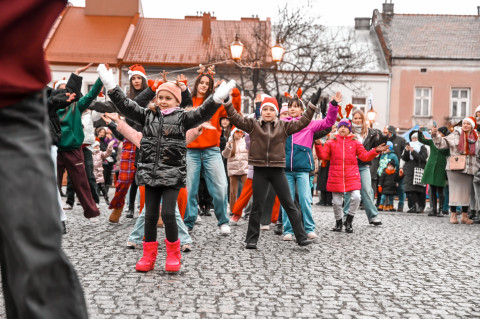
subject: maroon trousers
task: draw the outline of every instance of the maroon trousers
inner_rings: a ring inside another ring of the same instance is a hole
[[[92,197],[85,169],[84,158],[82,150],[80,148],[72,151],[58,151],[57,160],[57,176],[62,176],[65,168],[71,180],[76,194],[83,208],[85,218],[91,218],[101,215]]]

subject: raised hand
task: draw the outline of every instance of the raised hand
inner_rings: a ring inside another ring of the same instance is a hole
[[[150,87],[153,92],[157,92],[156,91],[158,88],[162,83],[160,80],[160,79],[157,78],[154,82]]]
[[[431,136],[433,137],[437,135],[438,130],[436,126],[433,126],[431,129]]]
[[[216,89],[214,94],[213,95],[213,99],[216,103],[221,104],[225,99],[229,98],[230,92],[236,85],[236,84],[235,80],[231,80],[227,83],[226,83],[222,81],[222,84]]]
[[[120,121],[120,117],[119,117],[118,113],[109,113],[107,112],[106,111],[105,116],[117,123],[118,122]],[[103,119],[103,116],[102,117]]]
[[[98,64],[100,65],[97,68],[97,72],[107,91],[107,92],[113,90],[115,87],[115,82],[113,74],[111,69],[107,69],[106,65],[102,64]]]
[[[343,96],[342,96],[341,92],[336,92],[336,95],[331,97],[331,101],[335,100],[338,103],[336,104],[340,104],[342,100]]]
[[[377,146],[375,150],[379,153],[386,151],[388,148],[384,142],[383,144],[382,144],[378,146]]]
[[[107,125],[111,123],[112,121],[111,119],[102,114],[101,113],[101,117]]]
[[[83,67],[76,69],[74,73],[77,75],[78,75],[83,72],[90,68],[93,64],[94,63],[89,63],[89,64]]]
[[[221,84],[225,82],[222,80],[217,80],[217,81],[214,86],[214,90],[215,89],[221,85]]]
[[[64,94],[68,97],[67,98],[66,102],[71,102],[75,99],[76,93],[66,93]]]

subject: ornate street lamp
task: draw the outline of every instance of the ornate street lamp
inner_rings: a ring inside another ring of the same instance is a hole
[[[373,108],[372,99],[370,96],[369,101],[370,109],[367,113],[367,118],[370,124],[370,127],[373,127],[373,123],[375,120],[377,113]]]
[[[271,49],[272,58],[275,63],[277,63],[281,61],[285,52],[285,48],[281,45],[278,37],[277,36],[275,47],[274,45]]]
[[[241,57],[244,49],[244,45],[239,41],[239,37],[238,34],[236,34],[234,42],[231,43],[230,48],[231,53],[233,60],[237,62],[241,60]]]

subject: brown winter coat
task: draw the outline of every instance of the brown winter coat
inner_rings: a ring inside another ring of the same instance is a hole
[[[235,110],[231,104],[225,106],[228,117],[235,126],[250,134],[250,150],[248,159],[249,165],[260,167],[280,167],[285,168],[286,164],[285,155],[285,145],[287,137],[301,130],[309,124],[315,112],[315,107],[310,102],[307,109],[299,120],[287,122],[277,119],[270,122],[266,122],[262,119],[257,120],[253,118],[246,118]]]

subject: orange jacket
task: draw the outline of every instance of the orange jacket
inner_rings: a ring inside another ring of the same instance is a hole
[[[219,121],[221,117],[227,117],[226,111],[222,105],[213,116],[210,121],[210,122],[217,130],[204,129],[201,135],[191,143],[186,146],[189,148],[197,148],[202,149],[214,147],[218,147],[220,143],[221,129]],[[241,112],[241,97],[240,92],[236,87],[232,91],[232,103],[237,112]],[[203,103],[204,99],[202,98],[192,97],[193,103],[193,107],[195,108],[199,106]]]

